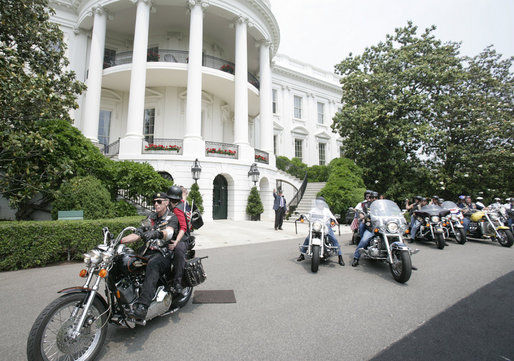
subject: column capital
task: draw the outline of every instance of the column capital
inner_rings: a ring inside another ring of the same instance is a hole
[[[271,43],[271,41],[267,39],[261,39],[255,43],[255,46],[258,48],[262,46],[265,47],[270,47]]]
[[[153,0],[131,0],[129,1],[133,3],[133,4],[137,4],[138,2],[142,2],[150,6],[153,4]]]
[[[90,16],[100,15],[104,15],[110,20],[112,20],[114,18],[114,14],[105,8],[104,6],[100,5],[97,4],[92,7],[91,8],[88,14]]]
[[[210,4],[208,0],[186,0],[187,5],[189,9],[189,10],[195,6],[201,6],[202,10],[207,8]]]

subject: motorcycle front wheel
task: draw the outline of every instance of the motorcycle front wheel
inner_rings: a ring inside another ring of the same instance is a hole
[[[73,339],[72,334],[74,325],[82,315],[84,298],[88,295],[84,293],[73,293],[61,296],[46,307],[36,319],[29,334],[27,345],[27,355],[28,361],[40,361],[67,360],[86,361],[95,359],[101,350],[107,334],[107,313],[104,304],[96,297],[88,312],[79,336]]]
[[[435,241],[438,249],[444,249],[445,245],[445,240],[442,234],[435,234]]]
[[[409,252],[405,251],[395,250],[392,253],[393,264],[390,264],[390,269],[394,279],[400,283],[405,283],[410,279],[412,271],[412,267],[411,258]]]
[[[455,238],[457,243],[461,244],[465,244],[467,240],[465,232],[463,228],[457,228],[455,232]]]
[[[497,239],[501,246],[506,247],[510,247],[513,245],[514,241],[514,237],[511,231],[509,230],[498,230],[499,237]]]
[[[318,271],[320,260],[320,246],[318,245],[313,245],[312,248],[311,272],[316,273]]]

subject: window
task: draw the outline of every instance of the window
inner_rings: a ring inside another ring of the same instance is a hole
[[[298,119],[302,119],[302,98],[298,96],[295,95],[294,98],[294,118]]]
[[[277,114],[278,110],[277,97],[277,91],[276,89],[272,89],[272,112],[273,114]]]
[[[320,124],[324,124],[324,103],[318,102],[317,105],[317,113],[318,123]]]
[[[100,110],[99,120],[98,137],[99,144],[108,145],[109,145],[110,125],[111,115],[111,111],[104,110]]]
[[[115,61],[116,55],[116,51],[114,50],[105,48],[104,51],[104,58],[103,67],[104,69],[112,66],[116,65]]]
[[[151,144],[154,142],[154,135],[155,113],[155,109],[153,108],[151,109],[145,109],[144,112],[144,133],[145,141]]]
[[[273,145],[274,153],[276,156],[277,152],[277,135],[274,135],[273,140]]]
[[[326,161],[325,160],[325,152],[326,144],[324,143],[318,143],[319,157],[319,165],[325,165]]]
[[[295,157],[300,159],[301,161],[302,159],[302,149],[303,141],[300,139],[295,139]]]

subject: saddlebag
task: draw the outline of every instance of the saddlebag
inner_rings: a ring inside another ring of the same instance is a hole
[[[186,286],[190,287],[194,287],[204,282],[206,278],[206,274],[203,268],[203,263],[202,265],[201,259],[206,257],[197,257],[186,261],[186,264],[184,268],[184,272],[183,279],[185,282]]]

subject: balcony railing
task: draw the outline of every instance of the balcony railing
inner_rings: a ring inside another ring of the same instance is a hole
[[[255,149],[255,161],[260,163],[269,164],[269,153],[267,152],[262,151],[258,149]]]
[[[142,150],[144,154],[160,154],[183,155],[183,140],[181,139],[154,138],[153,141],[146,144],[144,142]]]
[[[238,146],[234,144],[205,141],[206,149],[206,156],[211,157],[220,157],[225,158],[238,159]]]
[[[104,146],[102,153],[106,156],[109,157],[113,157],[119,154],[119,147],[120,141],[119,139],[114,142]]]
[[[147,62],[160,62],[183,63],[188,63],[189,55],[189,51],[180,50],[160,49],[157,51],[149,52],[147,55]],[[206,67],[212,68],[228,72],[234,75],[235,68],[235,64],[227,60],[204,54],[202,57],[202,65]],[[133,52],[129,51],[129,52],[116,53],[116,56],[104,60],[104,69],[114,66],[132,63]],[[260,83],[256,76],[249,72],[248,73],[248,81],[259,90]]]

